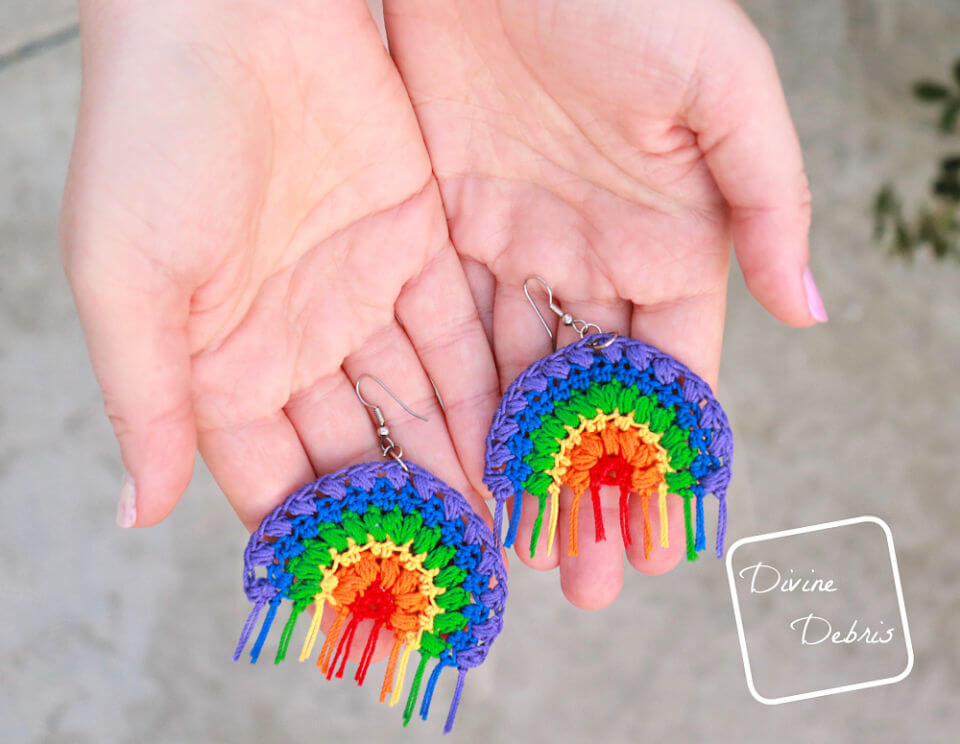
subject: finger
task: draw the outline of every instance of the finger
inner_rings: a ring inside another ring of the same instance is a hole
[[[196,451],[196,432],[190,394],[190,360],[186,327],[190,300],[173,278],[158,270],[149,260],[132,250],[101,253],[68,254],[65,263],[94,368],[103,393],[106,412],[112,423],[127,474],[117,514],[118,524],[125,527],[154,525],[169,514],[190,482]]]
[[[353,383],[339,367],[334,373],[323,377],[306,390],[292,396],[284,409],[294,427],[316,473],[328,474],[350,465],[382,458],[377,438],[369,413],[357,396]]]
[[[320,380],[309,389],[293,397],[285,407],[318,473],[332,472],[348,465],[382,458],[374,425],[369,412],[357,396],[354,385],[361,375],[374,375],[384,382],[408,408],[430,419],[424,423],[408,413],[371,379],[361,379],[361,392],[369,403],[381,406],[391,438],[404,450],[404,457],[421,465],[461,492],[490,525],[492,521],[482,498],[471,489],[460,468],[432,387],[403,329],[398,324],[392,324],[365,342],[361,350],[345,361],[343,370]],[[353,662],[359,661],[373,627],[372,621],[359,624],[350,646],[348,657]],[[380,633],[371,662],[376,663],[390,654],[394,642],[389,633]],[[321,628],[325,635],[330,632],[335,617],[329,612],[322,617]]]
[[[244,525],[251,531],[257,528],[264,517],[298,488],[314,480],[316,476],[293,425],[281,410],[260,420],[232,424],[226,427],[201,430],[199,434],[200,451],[211,472]]]
[[[500,396],[499,382],[489,342],[479,318],[465,275],[453,247],[446,243],[416,278],[405,285],[396,304],[397,314],[423,368],[435,385],[443,404],[442,416],[464,471],[477,491],[482,491],[486,430],[494,415]]]
[[[619,528],[619,493],[608,487],[602,487],[600,494],[601,510],[605,539],[596,541],[596,524],[589,490],[578,500],[576,525],[577,535],[577,555],[570,555],[571,536],[570,525],[570,514],[573,508],[573,495],[569,488],[561,489],[559,524],[559,561],[562,590],[569,601],[577,607],[588,610],[601,609],[612,603],[620,593],[623,583],[623,542]]]
[[[538,359],[551,353],[553,348],[551,339],[524,293],[521,283],[514,285],[499,282],[495,290],[493,319],[494,351],[500,382],[501,390],[505,390],[514,379],[527,367]],[[547,310],[545,298],[537,282],[530,282],[531,295],[537,303],[544,320],[550,328],[550,334],[556,335],[557,329],[556,316]]]
[[[361,392],[368,403],[381,406],[391,438],[404,450],[404,457],[422,466],[461,493],[491,527],[492,517],[482,497],[471,487],[458,460],[432,385],[408,337],[398,325],[390,325],[370,340],[344,362],[344,369],[354,384],[364,374],[376,376],[410,409],[429,419],[425,423],[405,411],[373,379],[361,379]],[[390,654],[393,640],[382,633],[374,653],[374,662]],[[359,627],[349,658],[359,657],[355,649],[364,649],[372,624],[367,628]],[[475,332],[486,343],[477,320]],[[454,386],[449,394],[457,401],[457,392]],[[398,303],[398,314],[404,318]],[[441,387],[441,397],[446,397]]]
[[[687,116],[687,123],[695,132],[712,174],[731,209],[732,229],[737,255],[750,291],[775,316],[789,325],[804,326],[827,319],[807,266],[809,254],[810,195],[799,143],[783,93],[771,51],[742,10],[732,3],[725,5],[740,26],[738,34],[709,38],[694,83],[696,94]],[[732,36],[742,39],[737,45],[729,43]]]
[[[583,300],[583,301],[557,297],[558,302],[565,312],[574,318],[593,324],[604,332],[625,335],[629,334],[632,312],[632,305],[627,301],[616,298],[606,301]],[[573,327],[560,324],[557,333],[558,347],[569,344],[579,339],[580,335]],[[590,327],[587,332],[596,332],[596,327]]]
[[[524,494],[514,545],[514,549],[517,555],[524,564],[536,570],[543,571],[551,570],[559,566],[559,553],[556,536],[552,547],[548,552],[548,529],[542,529],[547,517],[546,511],[541,519],[541,524],[536,545],[532,547],[531,543],[539,508],[538,500],[528,494]],[[507,505],[508,517],[512,517],[516,501],[511,498]],[[545,506],[545,510],[549,508],[549,501]]]
[[[341,369],[334,374],[324,377],[307,390],[292,397],[285,409],[305,448],[315,471],[320,474],[333,472],[349,465],[382,458],[376,431],[368,411],[356,395],[355,382]],[[392,436],[399,446],[406,448],[409,442],[426,434],[417,425],[423,423],[413,417],[409,433],[400,434],[400,417],[410,418],[373,380],[363,379],[361,390],[367,400],[381,406]],[[402,388],[395,380],[406,373],[400,368],[379,368],[375,371],[368,371],[370,361],[354,356],[355,368],[378,376],[412,409],[420,413],[429,406],[429,401],[407,403],[425,392],[422,385],[416,395],[412,389]],[[351,662],[359,662],[373,627],[373,621],[364,621],[358,625],[349,649],[348,658]],[[393,646],[392,634],[382,632],[377,640],[371,663],[376,663],[389,655]],[[395,355],[397,348],[391,349],[390,344],[402,346],[402,330],[392,326],[387,334],[393,339],[381,352],[388,355]],[[324,613],[320,626],[324,635],[329,634],[336,616],[330,611]],[[424,461],[410,451],[405,451],[404,456],[427,467]],[[436,421],[435,409],[428,414]]]
[[[315,472],[319,475],[330,473],[352,464],[383,459],[377,443],[377,436],[368,412],[357,396],[354,384],[339,367],[336,372],[319,380],[308,389],[293,396],[284,409],[306,451]],[[359,662],[373,626],[373,621],[363,621],[358,626],[347,658],[352,662]],[[393,642],[389,633],[380,633],[374,653],[372,664],[389,655]],[[335,619],[335,613],[327,610],[321,620],[321,629],[324,635],[329,634]],[[363,388],[367,395],[374,396],[368,389]]]
[[[667,304],[635,307],[631,327],[631,335],[678,359],[699,375],[716,391],[722,343],[726,297],[726,287],[725,282],[713,291]]]
[[[477,309],[478,315],[492,349],[493,343],[493,309],[496,280],[491,271],[483,264],[473,259],[461,256],[460,260]]]
[[[467,480],[456,454],[433,388],[409,339],[397,323],[392,323],[365,341],[361,348],[345,360],[343,368],[354,385],[362,374],[378,377],[406,407],[428,420],[422,421],[406,411],[373,379],[361,380],[361,392],[368,403],[380,406],[392,439],[403,451],[403,456],[428,470],[463,495],[488,524],[492,526],[492,519],[484,501]]]
[[[656,575],[668,572],[680,562],[684,555],[686,543],[686,538],[682,498],[674,494],[667,494],[666,501],[667,510],[668,546],[663,548],[660,541],[661,525],[658,497],[654,496],[649,498],[646,513],[644,514],[642,499],[638,494],[632,494],[628,503],[628,514],[631,543],[626,549],[626,555],[631,565],[639,572],[650,575]],[[645,529],[644,523],[646,519],[647,525]]]
[[[299,396],[291,406],[302,419],[314,423],[313,427],[303,427],[303,442],[288,413],[281,411],[262,421],[202,432],[200,436],[202,454],[215,478],[248,530],[253,531],[267,514],[301,486],[314,480],[318,474],[329,472],[349,463],[379,457],[368,421],[366,413],[354,394],[352,384],[339,369],[325,388],[318,384],[314,395]],[[359,662],[373,624],[371,620],[358,626],[348,657],[353,662]],[[378,639],[373,662],[385,658],[392,646],[392,639],[385,632]],[[334,621],[334,613],[329,611],[322,616],[321,628],[326,635]],[[304,448],[307,444],[314,448],[315,469]],[[330,411],[345,411],[349,414],[338,418]],[[355,420],[356,426],[347,425]]]

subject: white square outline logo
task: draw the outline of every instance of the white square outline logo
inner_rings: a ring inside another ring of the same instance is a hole
[[[898,565],[895,553],[892,533],[887,523],[878,517],[865,515],[826,523],[741,538],[727,550],[726,565],[731,595],[747,685],[750,693],[755,700],[766,705],[776,705],[835,694],[897,683],[909,675],[914,665],[914,653],[907,618]],[[756,689],[752,674],[732,564],[733,553],[742,545],[862,523],[873,523],[879,525],[886,535],[907,654],[906,668],[896,676],[875,680],[845,685],[775,698],[764,697]]]

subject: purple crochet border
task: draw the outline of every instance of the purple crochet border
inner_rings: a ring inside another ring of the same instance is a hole
[[[507,576],[498,541],[485,522],[461,494],[423,468],[407,460],[403,461],[410,473],[405,471],[397,460],[368,462],[348,467],[324,476],[296,490],[263,519],[256,531],[252,533],[244,554],[243,584],[247,598],[257,606],[250,616],[255,619],[259,612],[279,592],[266,577],[256,577],[256,568],[271,565],[274,560],[273,545],[263,542],[264,538],[277,538],[292,534],[290,519],[299,516],[316,514],[316,500],[325,496],[341,502],[346,496],[348,484],[364,490],[372,490],[378,478],[385,478],[397,489],[409,480],[418,494],[426,501],[436,495],[442,497],[446,519],[462,518],[466,521],[464,539],[467,544],[479,544],[483,551],[479,568],[484,573],[491,573],[498,583],[483,593],[483,602],[494,611],[487,620],[473,627],[474,636],[483,643],[458,655],[458,668],[465,670],[477,666],[484,661],[494,640],[502,629],[504,609],[507,597]]]
[[[508,477],[501,472],[504,465],[514,458],[506,443],[518,429],[514,416],[527,406],[526,391],[546,391],[549,378],[567,378],[572,364],[590,369],[599,354],[612,363],[617,363],[624,355],[636,369],[641,370],[651,367],[657,380],[662,384],[668,384],[683,376],[683,398],[689,402],[704,401],[700,421],[702,426],[710,428],[715,432],[707,452],[722,459],[723,467],[701,479],[701,485],[720,501],[715,555],[722,558],[726,525],[726,492],[730,480],[733,455],[733,437],[726,414],[707,383],[685,365],[659,349],[636,339],[610,334],[591,334],[535,362],[524,370],[507,388],[495,413],[486,441],[484,482],[497,502],[494,529],[498,544],[502,542],[504,507],[507,499],[515,496],[513,485]]]

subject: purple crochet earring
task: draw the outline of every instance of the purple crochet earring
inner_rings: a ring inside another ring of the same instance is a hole
[[[553,341],[553,333],[528,291],[528,282],[537,280],[546,290],[550,310],[580,334],[581,339],[533,363],[512,382],[500,401],[487,438],[484,481],[496,500],[494,535],[500,540],[505,502],[512,497],[514,507],[503,544],[508,548],[514,544],[525,494],[536,500],[538,509],[530,546],[533,555],[546,516],[548,554],[557,529],[560,489],[566,485],[574,492],[569,519],[569,555],[577,555],[578,514],[581,496],[590,491],[597,542],[606,539],[600,500],[601,485],[619,488],[619,526],[626,546],[632,544],[628,505],[631,497],[641,499],[643,553],[649,558],[655,542],[648,516],[650,507],[659,509],[659,547],[669,547],[667,495],[673,493],[683,498],[687,559],[693,561],[705,546],[704,497],[711,493],[718,501],[716,556],[722,557],[726,519],[726,491],[731,475],[733,440],[727,417],[707,383],[676,359],[641,341],[604,332],[595,324],[572,318],[554,300],[551,288],[541,276],[526,278],[524,292]]]
[[[426,470],[404,459],[401,448],[393,442],[380,407],[367,402],[359,391],[362,377],[374,379],[411,415],[426,420],[406,407],[378,378],[363,374],[356,384],[357,395],[374,417],[385,462],[369,462],[343,469],[299,488],[263,520],[250,539],[244,555],[244,590],[253,607],[241,633],[233,659],[238,661],[264,608],[266,614],[249,656],[256,663],[282,601],[289,600],[290,614],[279,639],[275,664],[285,659],[298,617],[312,606],[314,611],[299,657],[301,662],[311,658],[325,609],[333,612],[334,622],[315,661],[327,678],[342,677],[359,622],[374,622],[354,677],[359,685],[364,682],[380,633],[391,633],[393,644],[380,692],[380,701],[398,702],[412,651],[420,652],[404,711],[404,726],[411,720],[429,660],[437,659],[427,681],[419,712],[426,721],[436,683],[445,666],[458,669],[458,677],[444,731],[452,729],[467,671],[483,662],[501,629],[508,582],[498,540],[463,496]]]

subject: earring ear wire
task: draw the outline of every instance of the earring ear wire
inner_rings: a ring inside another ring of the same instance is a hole
[[[371,412],[375,424],[381,450],[384,457],[391,457],[397,461],[405,471],[410,472],[403,460],[403,449],[394,442],[380,406],[365,399],[360,390],[361,383],[364,378],[368,378],[374,381],[396,401],[405,412],[427,423],[427,418],[410,409],[384,382],[374,375],[363,373],[356,379],[355,390],[356,394],[361,403]]]
[[[552,289],[545,279],[538,275],[531,275],[524,280],[523,285],[524,293],[545,329],[551,341],[553,350],[556,351],[556,340],[553,333],[530,294],[528,285],[529,281],[538,281],[546,291],[550,310],[560,318],[560,322],[565,326],[572,327],[579,335],[581,339],[592,333],[599,334],[603,333],[602,329],[595,323],[585,321],[580,319],[576,319],[570,314],[564,311],[554,299]]]

